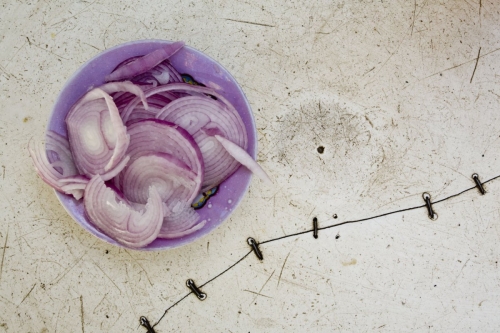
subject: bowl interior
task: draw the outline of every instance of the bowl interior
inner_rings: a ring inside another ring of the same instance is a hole
[[[145,40],[126,43],[104,51],[81,66],[78,70],[67,82],[60,93],[50,116],[47,128],[67,137],[65,121],[66,115],[73,104],[90,89],[103,84],[105,75],[109,74],[119,63],[131,57],[143,55],[172,42],[161,40]],[[243,92],[235,80],[226,69],[209,57],[188,46],[186,46],[170,58],[172,65],[182,74],[189,74],[197,81],[214,89],[230,101],[239,113],[245,125],[248,135],[248,152],[255,160],[256,154],[256,126],[249,104]],[[210,198],[203,208],[199,209],[200,221],[206,220],[205,226],[199,230],[189,235],[174,239],[158,239],[140,250],[159,250],[173,248],[192,242],[208,234],[226,220],[240,202],[247,191],[251,180],[251,174],[245,167],[240,167],[235,173],[221,184],[216,194]],[[88,231],[99,238],[111,244],[124,247],[97,229],[87,218],[84,213],[83,200],[77,201],[70,196],[55,192],[61,203],[71,216]]]

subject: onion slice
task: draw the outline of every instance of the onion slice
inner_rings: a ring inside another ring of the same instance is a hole
[[[50,162],[47,156],[45,149],[42,144],[35,145],[31,140],[28,147],[28,149],[34,164],[36,171],[42,180],[56,190],[65,194],[73,195],[77,201],[83,197],[83,190],[79,189],[68,189],[62,188],[66,185],[74,184],[79,182],[71,182],[62,183],[61,180],[65,178],[62,173],[55,168]],[[64,167],[61,163],[57,168],[62,168]]]
[[[205,167],[204,182],[202,187],[202,191],[208,190],[219,184],[237,170],[240,164],[235,160],[231,156],[213,136],[215,134],[219,134],[242,146],[246,145],[246,130],[240,115],[229,111],[227,107],[222,103],[206,96],[188,96],[176,99],[166,106],[158,113],[157,118],[174,123],[185,129],[191,134],[199,147],[203,157]],[[131,115],[134,116],[135,110]]]
[[[184,201],[190,203],[193,201],[200,189],[200,179],[195,172],[191,171],[187,165],[171,155],[155,153],[137,158],[134,162],[129,165],[123,175],[123,193],[126,199],[138,203],[146,203],[148,196],[148,190],[151,186],[155,186],[162,200],[169,207],[172,200]]]
[[[210,95],[206,98],[210,98],[209,96],[215,97],[219,101],[224,104],[228,111],[232,113],[237,117],[239,117],[239,114],[231,103],[225,98],[210,88],[201,86],[197,86],[184,83],[171,83],[171,84],[160,86],[155,88],[151,88],[145,91],[145,97],[148,98],[151,96],[166,93],[164,92],[177,93],[184,93],[201,96],[206,95]],[[122,118],[125,123],[127,122],[130,115],[136,106],[140,103],[140,99],[136,97],[133,101],[130,102],[127,106],[122,112]],[[244,140],[245,141],[242,146],[246,147],[247,143],[247,137],[244,125],[241,123],[242,128],[237,128],[245,131]]]
[[[236,160],[243,165],[267,184],[272,184],[272,181],[264,170],[260,166],[247,152],[237,145],[223,137],[215,134],[215,137],[222,145],[231,156]]]
[[[98,87],[101,90],[110,95],[118,92],[129,93],[136,96],[140,99],[143,104],[145,109],[147,110],[148,106],[143,90],[138,86],[129,81],[124,81],[122,82],[113,82],[107,83]],[[92,89],[79,100],[72,108],[76,108],[90,101],[97,99],[102,98],[101,94],[98,90]]]
[[[99,88],[95,88],[88,93],[82,99],[88,101],[71,109],[66,119],[69,140],[75,163],[80,173],[90,177],[97,174],[102,174],[116,167],[120,162],[124,156],[129,144],[129,137],[121,119],[119,112],[111,97],[104,91]],[[99,97],[104,99],[106,107],[103,105],[102,101]]]
[[[149,198],[144,208],[144,211],[138,211],[133,208],[126,202],[121,199],[115,191],[107,187],[102,179],[99,175],[95,175],[90,181],[85,188],[84,201],[85,209],[88,216],[92,223],[107,235],[123,245],[133,248],[139,248],[147,245],[157,238],[159,232],[163,222],[163,208],[160,195],[153,185],[149,190]]]
[[[188,132],[176,125],[168,122],[155,119],[149,119],[136,122],[128,127],[128,132],[130,136],[130,144],[126,153],[131,157],[130,163],[133,163],[137,158],[154,153],[169,154],[179,160],[195,173],[197,178],[196,182],[201,184],[203,180],[204,165],[200,150],[193,138]],[[120,185],[119,189],[124,190]]]
[[[67,139],[61,135],[53,131],[49,130],[46,135],[46,141],[45,145],[47,152],[47,156],[49,161],[56,170],[61,173],[62,176],[67,177],[77,175],[78,171],[74,163],[72,155],[70,149],[69,143]]]
[[[169,58],[182,48],[186,44],[182,41],[178,41],[160,48],[144,56],[134,60],[124,65],[117,68],[110,74],[105,77],[106,82],[115,81],[132,78],[133,77],[146,72],[153,68],[159,64],[163,61]]]
[[[164,238],[169,239],[184,236],[192,233],[202,228],[206,223],[206,219],[198,223],[200,217],[198,213],[189,205],[179,202],[173,209],[169,209],[169,215],[165,215],[161,230],[158,236],[160,238]]]

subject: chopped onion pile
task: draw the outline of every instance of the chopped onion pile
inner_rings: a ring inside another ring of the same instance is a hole
[[[123,245],[133,248],[145,247],[157,238],[178,238],[197,231],[205,225],[194,208],[193,201],[200,194],[217,186],[243,165],[266,182],[271,182],[270,178],[246,151],[248,142],[246,130],[240,115],[224,97],[207,87],[184,83],[182,77],[169,62],[168,58],[183,48],[185,42],[175,42],[143,56],[131,58],[123,62],[105,78],[108,83],[91,90],[72,106],[66,118],[68,138],[52,131],[47,132],[45,147],[30,142],[29,150],[38,174],[45,182],[58,191],[83,201],[86,214],[92,223],[104,233]]]

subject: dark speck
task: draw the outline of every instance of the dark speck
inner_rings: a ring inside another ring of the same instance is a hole
[[[325,149],[323,146],[319,146],[317,149],[318,153],[323,154]]]
[[[339,218],[338,217],[337,214],[334,214],[333,217],[335,219]]]
[[[105,250],[105,253],[108,254],[109,252],[109,250]]]
[[[434,287],[437,287],[437,285],[434,285]]]
[[[340,238],[340,234],[337,234],[335,237],[335,239],[339,239]]]

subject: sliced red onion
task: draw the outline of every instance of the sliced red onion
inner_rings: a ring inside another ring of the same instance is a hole
[[[133,78],[133,77],[146,72],[159,64],[170,57],[182,48],[185,44],[182,40],[162,47],[144,56],[134,60],[118,68],[106,77],[105,79],[107,82]]]
[[[204,182],[202,187],[202,191],[216,186],[237,170],[240,164],[235,160],[213,136],[214,134],[218,134],[227,138],[231,141],[242,146],[246,144],[246,131],[242,121],[238,114],[229,111],[227,107],[220,102],[204,96],[188,96],[176,100],[170,103],[158,113],[157,118],[174,123],[185,129],[191,134],[200,148],[203,158],[205,167]]]
[[[175,238],[190,234],[202,228],[206,224],[206,220],[202,221],[198,224],[199,215],[190,205],[183,202],[177,201],[171,208],[167,208],[169,212],[169,215],[165,214],[164,220],[158,238]]]
[[[217,185],[233,173],[242,164],[266,181],[271,182],[267,175],[246,151],[247,145],[247,132],[241,117],[228,100],[210,88],[182,83],[183,79],[167,59],[185,46],[182,41],[161,48],[141,57],[130,58],[123,62],[107,77],[106,81],[115,81],[127,78],[133,82],[111,82],[90,91],[74,104],[66,119],[69,140],[54,132],[48,131],[46,149],[29,146],[36,170],[43,180],[60,192],[72,195],[77,199],[84,198],[85,210],[90,220],[98,228],[121,244],[135,248],[146,246],[156,238],[178,238],[200,230],[206,223],[190,205],[199,193]]]
[[[260,179],[269,184],[273,183],[267,174],[253,158],[244,150],[240,147],[234,143],[219,135],[215,135],[215,137],[222,145],[233,158],[246,167],[253,173],[259,177]]]
[[[201,153],[193,138],[183,129],[172,123],[154,119],[139,121],[129,126],[128,131],[131,140],[127,152],[131,157],[130,165],[114,180],[114,184],[123,191],[126,198],[139,203],[144,202],[144,188],[151,183],[160,184],[158,188],[169,214],[165,214],[164,224],[171,226],[172,232],[183,232],[194,227],[199,218],[190,205],[200,190],[203,179],[203,173],[204,167]],[[168,230],[161,234],[170,234]],[[173,179],[169,174],[175,175]]]
[[[157,115],[160,111],[162,109],[172,101],[179,98],[173,94],[167,93],[162,93],[151,96],[147,99],[149,107],[147,110],[140,104],[136,106],[126,121],[126,125],[128,126],[135,122],[139,120],[150,119],[155,119]]]
[[[149,119],[156,119],[157,114],[157,110],[151,110],[137,109],[132,113],[127,122],[126,125],[129,126],[134,123],[138,121]]]
[[[181,75],[172,65],[169,60],[165,60],[167,61],[164,61],[158,66],[160,70],[167,71],[169,72],[170,78],[170,83],[180,83],[184,82]]]
[[[86,184],[80,183],[74,183],[70,184],[62,185],[61,189],[65,192],[64,193],[72,195],[76,200],[80,200],[83,197],[85,188],[86,188]]]
[[[142,101],[145,110],[149,108],[143,92],[139,87],[129,82],[113,82],[101,86],[88,92],[73,106],[66,117],[66,121],[71,149],[79,172],[90,177],[96,174],[102,174],[116,167],[121,160],[128,145],[128,138],[117,108],[109,94],[119,92],[131,93]]]
[[[127,165],[130,160],[130,156],[127,155],[112,169],[107,172],[103,174],[101,174],[101,178],[105,181],[111,180],[112,179],[118,175]]]
[[[197,182],[202,183],[204,167],[201,153],[193,138],[188,132],[176,125],[168,122],[154,119],[149,119],[136,122],[128,127],[128,132],[130,136],[130,144],[126,153],[131,157],[130,163],[132,163],[138,158],[142,156],[158,153],[168,154],[173,156],[188,166],[197,176]]]
[[[229,159],[224,149],[221,149],[217,141],[205,132],[218,130],[218,133],[228,136],[244,149],[247,147],[247,136],[246,129],[238,113],[231,104],[225,98],[209,88],[181,83],[176,83],[150,89],[145,91],[146,98],[162,93],[171,92],[193,93],[197,95],[197,102],[204,104],[197,114],[203,119],[197,119],[188,116],[181,126],[189,126],[193,131],[198,123],[204,123],[203,131],[191,132],[202,150],[205,152],[204,156],[210,156],[205,169],[206,175],[206,179],[201,190],[206,190],[217,185],[223,180],[233,173],[237,169],[238,165],[233,159]],[[186,103],[186,100],[180,98],[166,105],[166,109],[159,112],[164,115],[158,117],[175,117],[175,113],[183,111],[175,111],[171,116],[169,109],[174,110],[175,105],[177,110],[190,106],[190,102]],[[122,113],[122,117],[125,123],[130,118],[140,101],[137,97],[126,107]],[[213,122],[206,114],[210,114],[218,120]],[[215,101],[211,98],[203,95],[213,96],[218,99]],[[175,103],[172,107],[168,105]],[[212,112],[216,112],[215,116]]]
[[[53,131],[49,130],[46,134],[46,142],[45,146],[47,151],[48,160],[52,165],[63,177],[67,177],[77,175],[78,171],[74,163],[72,155],[70,149],[69,143],[67,139],[61,135]]]
[[[168,222],[163,224],[162,228],[158,236],[158,238],[170,239],[182,237],[193,233],[198,230],[199,230],[204,227],[207,221],[203,220],[190,228],[180,231],[170,231],[168,227],[169,226],[172,225]],[[196,216],[196,220],[199,220],[199,215],[195,212],[197,211],[192,210]],[[164,228],[163,226],[168,226],[166,227]]]
[[[140,86],[135,85],[129,81],[124,81],[122,82],[113,82],[107,83],[98,87],[101,90],[110,95],[118,92],[129,93],[133,96],[135,96],[140,99],[143,104],[145,109],[148,109],[147,101],[145,100],[145,96],[143,91]],[[97,99],[103,98],[102,94],[98,90],[92,89],[78,101],[72,108],[76,108],[90,101]]]
[[[139,157],[132,163],[127,168],[123,175],[123,181],[122,185],[125,198],[131,202],[140,203],[145,203],[147,196],[147,191],[150,186],[154,185],[160,195],[164,204],[164,220],[160,233],[158,237],[165,238],[173,238],[180,234],[188,234],[199,229],[197,226],[199,216],[190,205],[199,192],[201,186],[200,179],[188,166],[171,155],[157,153]]]
[[[89,180],[88,178],[84,176],[79,175],[77,176],[72,176],[60,179],[59,182],[59,183],[63,184],[74,183],[88,184]]]
[[[80,173],[90,177],[97,174],[102,174],[114,168],[121,160],[124,156],[129,143],[129,137],[126,132],[126,128],[123,124],[118,110],[112,99],[107,93],[97,87],[85,95],[82,99],[87,101],[85,103],[77,102],[77,107],[73,107],[68,114],[66,121],[68,132],[69,140],[75,163]],[[97,98],[104,98],[104,103],[103,100]]]
[[[144,211],[138,211],[133,208],[126,202],[119,198],[116,192],[106,186],[100,175],[96,175],[90,181],[85,188],[84,203],[86,212],[91,222],[104,233],[118,242],[129,247],[136,248],[144,247],[156,239],[160,230],[163,220],[163,208],[160,196],[154,187],[151,187],[149,191],[149,198],[145,207]]]
[[[135,84],[144,85],[149,85],[153,87],[169,83],[171,78],[169,71],[161,71],[157,70],[157,66],[150,70],[131,79]]]
[[[182,76],[178,73],[168,60],[166,60],[161,63],[155,67],[148,71],[142,74],[135,76],[130,80],[136,84],[143,84],[151,85],[154,87],[170,83],[178,83],[183,82]]]
[[[123,174],[123,181],[122,185],[124,195],[127,200],[139,203],[145,203],[148,197],[148,188],[154,185],[163,201],[169,208],[172,200],[184,201],[189,204],[196,197],[201,185],[199,176],[194,172],[184,163],[170,154],[155,153],[155,154],[142,156],[134,160],[126,169]]]
[[[213,89],[201,86],[197,86],[184,83],[174,83],[166,85],[152,88],[145,90],[146,99],[154,95],[161,94],[166,92],[173,93],[188,93],[188,94],[201,96],[205,95],[209,95],[214,97],[225,105],[228,111],[233,114],[237,117],[241,118],[238,113],[235,109],[233,105],[225,98],[221,95],[214,91]],[[122,112],[122,120],[126,123],[131,114],[136,107],[140,103],[140,99],[136,97],[133,101],[130,102]],[[239,126],[238,130],[244,130],[246,134],[246,130],[242,122],[241,125],[241,129]],[[247,136],[245,135],[245,142],[244,146],[246,147]]]
[[[57,170],[53,167],[48,159],[45,149],[42,144],[36,145],[30,141],[28,148],[34,164],[35,169],[42,180],[56,190],[65,194],[73,195],[77,201],[82,198],[83,192],[82,190],[66,190],[62,187],[72,183],[62,183],[61,180],[65,178],[61,172]],[[60,164],[57,168],[64,168],[64,165]]]

